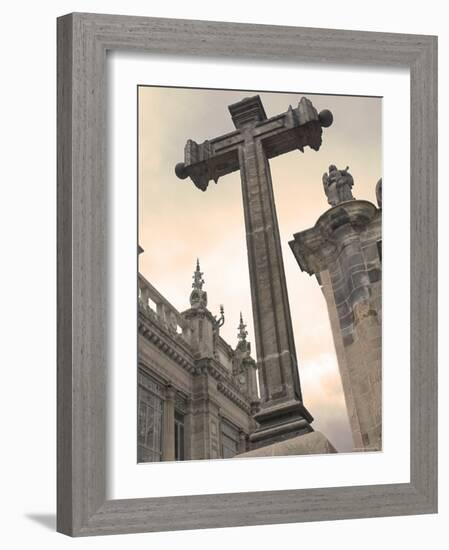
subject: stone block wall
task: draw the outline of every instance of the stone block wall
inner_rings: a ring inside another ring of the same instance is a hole
[[[354,443],[354,450],[373,451],[382,449],[382,364],[381,360],[382,338],[381,247],[381,211],[367,201],[352,200],[338,205],[325,212],[311,229],[295,234],[290,246],[302,270],[315,275],[321,287],[326,301]]]

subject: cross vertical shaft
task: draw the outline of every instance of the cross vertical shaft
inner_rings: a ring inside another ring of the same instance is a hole
[[[244,145],[239,149],[239,161],[241,168],[241,177],[250,280],[255,328],[256,347],[261,374],[260,382],[262,403],[266,403],[279,399],[301,399],[301,395],[292,327],[277,218],[274,200],[270,169],[260,141],[255,141],[250,134],[245,137]]]

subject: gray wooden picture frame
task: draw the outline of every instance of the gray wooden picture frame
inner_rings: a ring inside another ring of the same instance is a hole
[[[58,18],[58,385],[58,439],[57,530],[75,536],[236,526],[430,513],[437,512],[437,37],[429,36],[287,27],[75,13]],[[409,68],[411,77],[411,406],[411,483],[362,486],[117,500],[106,500],[106,381],[108,360],[106,327],[107,313],[107,240],[106,123],[106,53],[109,49],[165,54],[259,59],[398,66]]]

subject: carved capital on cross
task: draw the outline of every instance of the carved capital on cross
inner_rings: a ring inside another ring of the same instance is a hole
[[[238,130],[247,126],[254,126],[258,123],[267,120],[265,111],[259,95],[251,97],[246,98],[228,107],[230,113],[235,126]]]

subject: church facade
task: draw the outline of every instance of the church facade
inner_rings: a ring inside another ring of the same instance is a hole
[[[251,355],[251,350],[242,316],[237,330],[238,344],[234,349],[220,336],[220,327],[224,321],[224,311],[218,319],[207,309],[207,294],[203,289],[204,282],[198,261],[194,274],[190,301],[191,307],[181,313],[141,275],[138,276],[138,425],[138,462],[148,462],[174,460],[229,458],[249,450],[249,436],[256,428],[254,417],[259,405],[256,377],[256,363]]]

